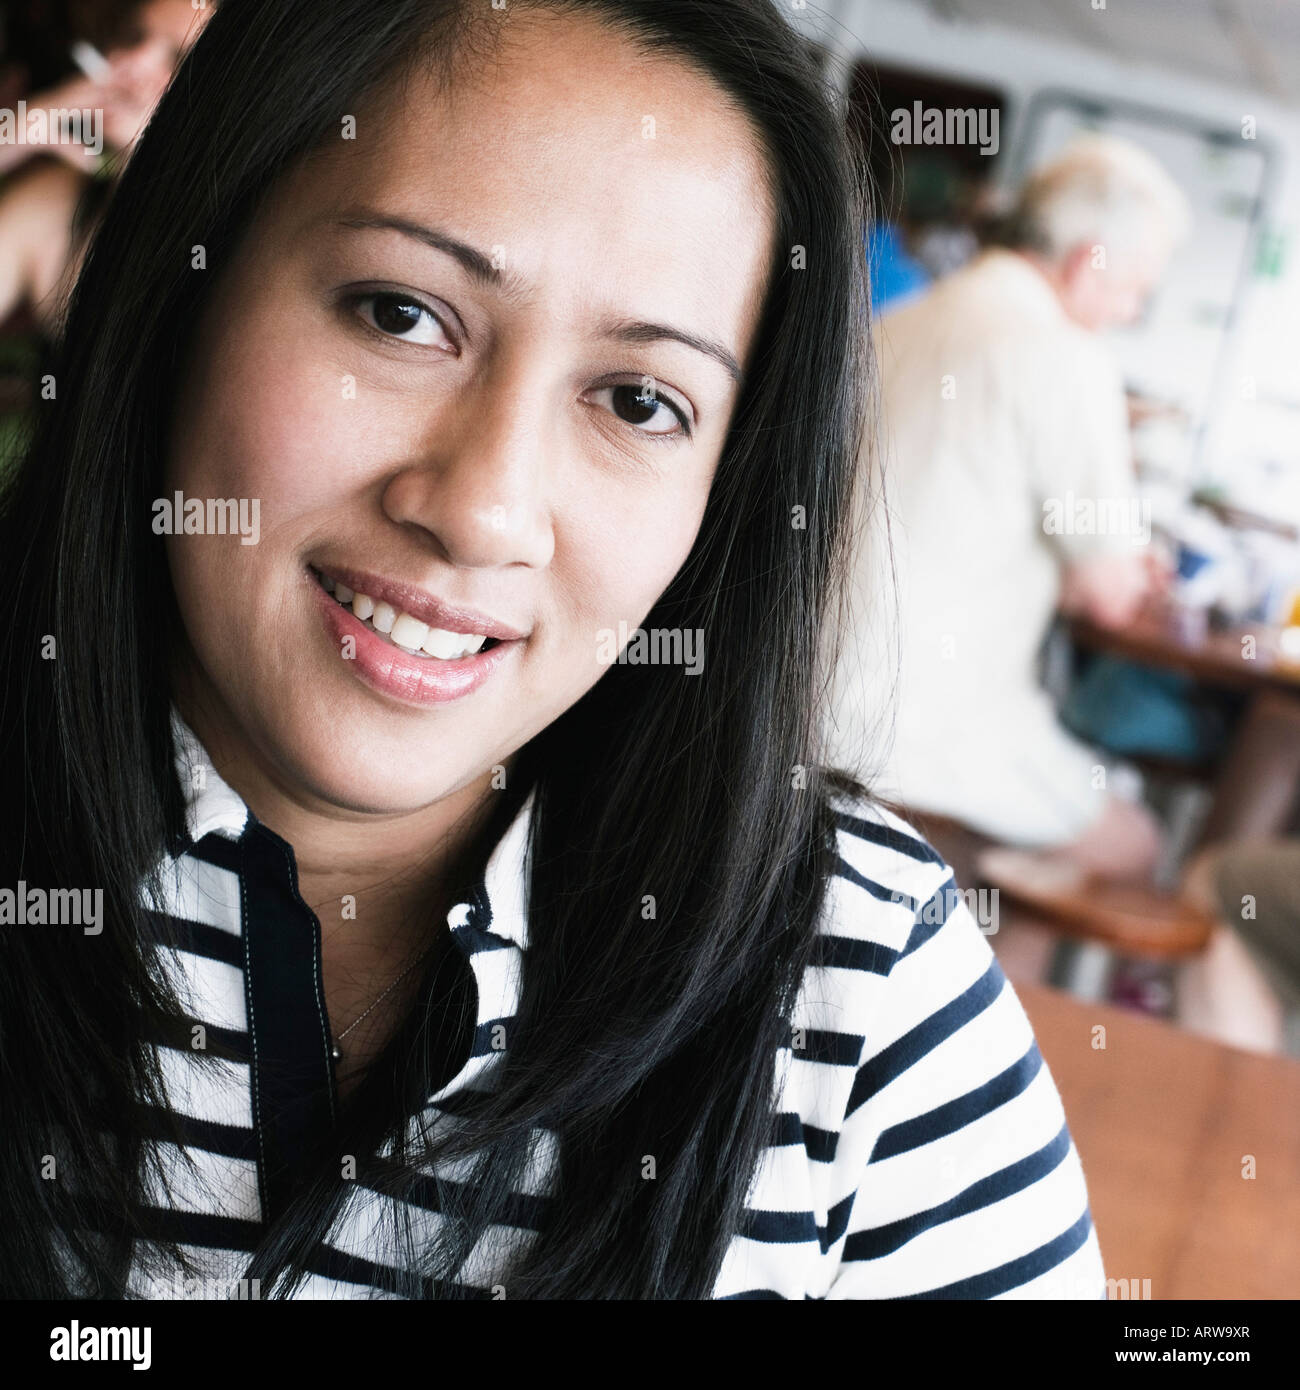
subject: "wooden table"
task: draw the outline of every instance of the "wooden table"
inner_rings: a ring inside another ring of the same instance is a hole
[[[1300,661],[1288,660],[1278,650],[1279,628],[1264,623],[1219,629],[1210,628],[1201,636],[1187,636],[1167,609],[1156,606],[1144,609],[1132,623],[1120,630],[1103,628],[1080,616],[1069,619],[1070,634],[1079,645],[1141,663],[1186,674],[1212,687],[1254,692],[1264,688],[1300,693]]]
[[[1115,1006],[1080,1002],[1051,988],[1022,983],[1015,986],[1034,1027],[1041,1050],[1061,1092],[1067,1118],[1082,1159],[1107,1277],[1150,1281],[1152,1299],[1300,1299],[1300,1062],[1232,1049]],[[1096,1026],[1105,1027],[1105,1049],[1092,1045]],[[1255,1177],[1242,1177],[1247,1156],[1253,1156]]]
[[[1150,666],[1182,673],[1210,687],[1244,692],[1249,698],[1219,769],[1212,807],[1198,845],[1282,833],[1290,817],[1300,779],[1300,661],[1286,658],[1279,650],[1279,629],[1267,623],[1209,630],[1196,637],[1184,633],[1168,609],[1155,605],[1143,611],[1133,623],[1120,630],[1104,629],[1083,618],[1069,619],[1069,632],[1078,645]]]

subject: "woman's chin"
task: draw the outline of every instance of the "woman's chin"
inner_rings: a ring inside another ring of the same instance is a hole
[[[357,731],[349,737],[347,717],[336,716],[328,720],[315,719],[306,728],[270,730],[275,746],[274,759],[287,790],[295,787],[304,800],[321,802],[351,814],[400,815],[420,811],[474,782],[490,778],[490,772],[478,772],[463,744],[453,762],[448,758],[445,738],[438,753],[387,737],[361,737]],[[484,754],[484,765],[490,768],[493,759]]]

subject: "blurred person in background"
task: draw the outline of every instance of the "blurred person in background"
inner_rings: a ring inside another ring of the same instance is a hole
[[[1181,1026],[1229,1045],[1266,1053],[1287,1051],[1288,1016],[1300,1015],[1300,838],[1265,837],[1210,846],[1195,857],[1186,874],[1182,892],[1208,914],[1218,919],[1206,951],[1179,967],[1175,979],[1175,1017]]]
[[[831,736],[839,761],[875,778],[877,793],[916,811],[948,818],[988,839],[1034,849],[1089,874],[1122,879],[1146,877],[1160,849],[1159,825],[1143,806],[1108,789],[1101,755],[1064,732],[1038,674],[1039,648],[1058,609],[1083,613],[1106,626],[1127,624],[1160,579],[1159,567],[1132,534],[1097,534],[1098,526],[1070,525],[1078,502],[1104,503],[1110,515],[1138,516],[1122,376],[1098,334],[1137,319],[1190,221],[1185,197],[1159,165],[1141,150],[1111,137],[1083,136],[1025,182],[1000,244],[879,322],[882,437],[864,442],[860,522],[849,617],[838,654]],[[875,456],[884,460],[885,487],[875,475]],[[1045,524],[1053,507],[1065,525]]]
[[[215,0],[195,9],[190,0],[146,0],[119,17],[99,75],[74,74],[24,98],[28,111],[101,110],[104,152],[97,160],[85,144],[66,142],[33,143],[30,134],[58,130],[58,119],[48,119],[42,126],[23,123],[25,140],[0,143],[0,172],[10,175],[0,187],[0,324],[21,308],[30,310],[39,332],[47,336],[57,332],[66,300],[108,191],[182,57],[214,10]]]

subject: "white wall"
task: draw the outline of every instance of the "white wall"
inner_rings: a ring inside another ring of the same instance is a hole
[[[1229,338],[1230,350],[1207,404],[1208,427],[1200,450],[1201,476],[1229,484],[1237,500],[1300,522],[1300,238],[1300,159],[1300,112],[1269,102],[1252,92],[1215,85],[1205,80],[1002,27],[938,20],[928,8],[901,0],[823,0],[821,6],[791,11],[796,22],[831,48],[843,79],[852,60],[865,51],[877,60],[995,85],[1006,91],[1009,104],[1002,127],[1003,171],[1014,164],[1029,100],[1040,88],[1064,88],[1168,109],[1216,125],[1240,130],[1243,116],[1255,116],[1259,137],[1275,146],[1274,183],[1263,225],[1290,234],[1281,279],[1248,279]],[[1178,372],[1168,363],[1158,365],[1175,378]]]

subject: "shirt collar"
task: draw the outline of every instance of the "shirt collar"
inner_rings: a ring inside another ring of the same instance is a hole
[[[473,926],[526,950],[528,942],[528,847],[536,792],[531,791],[492,851],[472,898],[454,906],[447,918],[452,927]],[[171,716],[175,766],[185,798],[187,830],[193,845],[212,833],[234,840],[241,838],[252,813],[240,795],[219,777],[199,739],[172,705]]]
[[[242,798],[219,777],[201,743],[173,705],[171,715],[175,767],[186,802],[186,825],[192,843],[196,844],[208,834],[215,833],[230,839],[239,839],[246,826],[250,811]]]
[[[536,792],[532,789],[488,857],[481,884],[486,910],[474,924],[526,951],[528,944],[528,852]]]

